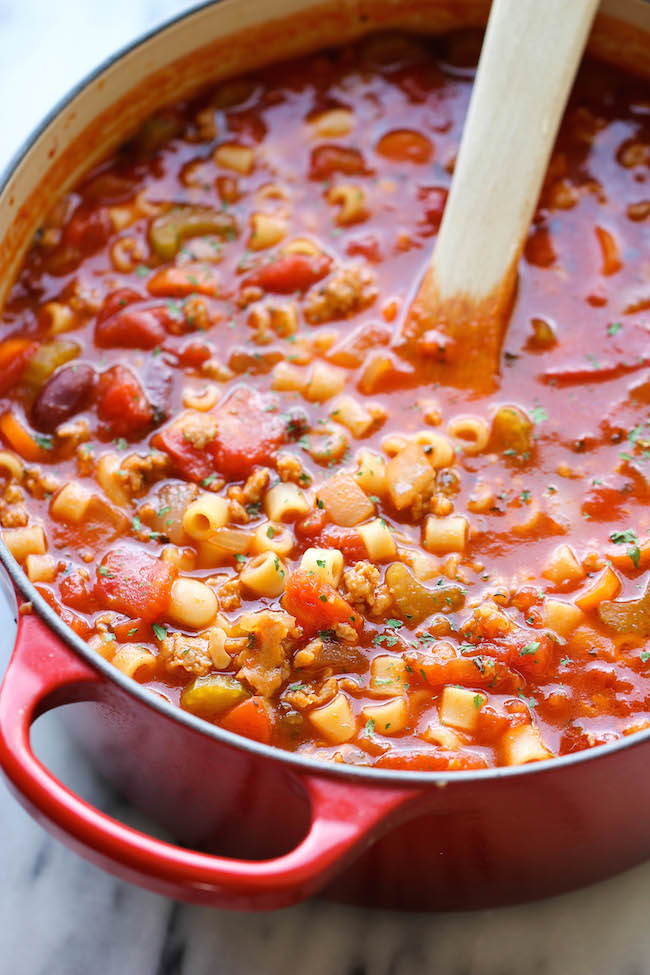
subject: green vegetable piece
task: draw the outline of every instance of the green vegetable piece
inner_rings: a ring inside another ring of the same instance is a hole
[[[213,234],[231,239],[237,232],[237,225],[232,215],[223,211],[219,211],[206,206],[188,205],[174,205],[170,210],[154,219],[150,227],[149,240],[151,245],[161,259],[168,261],[173,259],[180,249],[184,240],[192,237]]]
[[[182,130],[182,123],[180,119],[171,115],[156,115],[149,118],[143,123],[135,134],[131,143],[136,158],[141,161],[149,159],[171,139],[180,134]]]
[[[626,600],[622,601],[608,600],[601,602],[598,607],[598,614],[603,623],[618,632],[637,634],[646,637],[650,636],[650,582],[643,595],[638,600]]]
[[[22,383],[24,391],[27,396],[34,397],[38,394],[47,381],[59,367],[80,355],[80,347],[76,342],[63,339],[58,339],[40,345],[30,360],[24,373]]]
[[[399,613],[408,623],[411,628],[417,626],[434,613],[451,613],[460,610],[464,604],[464,592],[458,585],[437,586],[435,590],[430,590],[413,577],[404,564],[396,562],[389,566],[386,572],[386,583],[393,597],[394,605]]]
[[[534,425],[526,414],[519,407],[512,405],[500,407],[495,415],[492,422],[490,441],[488,446],[490,450],[498,451],[513,450],[518,455],[524,455],[530,452]]]
[[[240,703],[250,696],[249,692],[245,689],[241,682],[232,676],[219,674],[210,674],[205,676],[198,676],[187,686],[183,689],[180,700],[181,707],[200,717],[211,719],[217,718],[227,710]]]

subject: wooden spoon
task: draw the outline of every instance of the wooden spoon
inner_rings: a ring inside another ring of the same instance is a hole
[[[408,352],[432,358],[432,379],[450,385],[487,389],[493,384],[498,370],[501,343],[514,296],[518,262],[538,199],[560,121],[599,0],[494,0],[491,10],[447,204],[433,254],[402,330]]]

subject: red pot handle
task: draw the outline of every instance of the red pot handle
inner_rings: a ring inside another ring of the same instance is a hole
[[[295,849],[275,859],[254,862],[214,856],[181,848],[130,828],[98,810],[70,791],[35,757],[30,744],[30,726],[39,715],[61,703],[93,698],[106,678],[84,663],[35,615],[20,615],[15,648],[0,690],[0,765],[18,799],[51,832],[89,860],[118,876],[174,898],[243,909],[276,908],[292,904],[317,891],[362,843],[370,844],[373,829],[393,811],[417,794],[404,789],[385,789],[374,786],[350,784],[310,773],[298,772],[311,803],[311,829]]]

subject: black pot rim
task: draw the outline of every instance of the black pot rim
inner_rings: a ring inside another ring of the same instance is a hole
[[[509,766],[467,771],[441,771],[437,772],[390,770],[321,761],[248,739],[206,722],[157,695],[152,694],[144,687],[115,668],[68,627],[39,593],[0,538],[0,561],[17,589],[58,638],[95,670],[147,707],[209,738],[296,771],[322,777],[331,777],[372,787],[404,786],[425,788],[516,777],[527,777],[560,771],[572,765],[590,762],[626,749],[641,746],[650,739],[650,729],[638,732],[613,742],[566,755],[521,766]],[[47,129],[67,107],[73,99],[110,68],[153,38],[187,20],[206,9],[219,4],[222,0],[205,0],[189,10],[167,19],[120,48],[88,73],[59,100],[23,142],[0,173],[0,197],[5,192],[15,172]]]

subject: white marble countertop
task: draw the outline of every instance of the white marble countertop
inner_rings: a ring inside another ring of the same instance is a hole
[[[277,975],[297,971],[310,975],[618,975],[650,975],[650,863],[585,891],[523,907],[466,914],[427,916],[368,912],[315,901],[283,912],[261,915],[221,912],[177,904],[110,878],[51,839],[27,816],[0,783],[0,972],[15,975],[87,975],[88,971],[109,975]],[[188,0],[0,0],[0,167],[53,103],[95,64],[143,30],[195,4]],[[109,813],[124,814],[117,797],[102,783],[68,739],[55,716],[48,716],[36,731],[40,755],[66,782]],[[128,820],[137,825],[138,815],[126,812]],[[11,639],[6,625],[0,631],[7,640]]]

